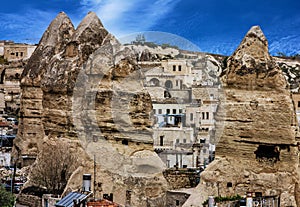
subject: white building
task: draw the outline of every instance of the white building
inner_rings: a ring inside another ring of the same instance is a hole
[[[0,165],[1,167],[6,166],[10,166],[11,164],[11,153],[9,152],[4,151],[6,150],[1,150],[0,153]]]

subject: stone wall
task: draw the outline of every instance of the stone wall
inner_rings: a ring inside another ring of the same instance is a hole
[[[24,206],[33,207],[41,207],[42,205],[42,199],[36,196],[24,194],[20,194],[19,196],[18,194],[17,200],[17,204],[26,205]]]
[[[187,169],[168,169],[164,171],[164,176],[170,185],[172,189],[191,188],[196,187],[200,180],[200,173],[198,173],[195,171],[190,171]]]

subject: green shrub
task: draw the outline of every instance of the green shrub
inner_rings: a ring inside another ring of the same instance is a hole
[[[11,193],[6,191],[2,185],[0,185],[0,206],[3,207],[13,207],[14,205],[15,200],[15,196]]]

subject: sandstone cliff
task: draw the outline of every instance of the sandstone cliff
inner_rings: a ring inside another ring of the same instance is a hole
[[[246,192],[255,192],[260,193],[264,196],[280,196],[280,206],[300,206],[298,169],[299,161],[299,149],[297,144],[296,133],[298,129],[296,125],[294,108],[284,75],[269,53],[267,40],[259,27],[255,26],[251,28],[237,49],[227,61],[227,67],[223,72],[221,79],[223,84],[224,98],[221,102],[216,116],[218,140],[216,150],[216,158],[201,175],[201,182],[184,206],[202,206],[202,202],[207,199],[209,195],[218,195],[226,196],[239,194],[244,196]]]
[[[60,139],[67,143],[78,158],[79,164],[69,180],[65,192],[81,189],[83,173],[94,173],[93,158],[96,158],[96,173],[97,196],[104,193],[113,193],[115,201],[121,204],[129,203],[133,206],[142,206],[151,205],[162,196],[168,187],[162,173],[164,166],[162,162],[153,150],[153,146],[150,115],[152,110],[151,99],[148,93],[142,90],[140,73],[136,55],[131,49],[123,46],[110,34],[106,30],[96,15],[91,12],[83,20],[75,30],[67,15],[61,12],[52,22],[44,34],[37,48],[23,71],[21,83],[22,90],[21,113],[18,136],[15,142],[15,152],[20,159],[26,155],[36,156],[42,148],[41,146],[46,143],[55,143],[55,140]],[[37,159],[35,165],[39,164]]]

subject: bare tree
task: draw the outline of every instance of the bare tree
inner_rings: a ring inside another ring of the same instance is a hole
[[[49,193],[54,194],[61,195],[72,173],[75,169],[77,164],[77,160],[75,154],[71,152],[70,146],[62,141],[58,140],[53,143],[44,144],[38,157],[36,162],[32,167],[30,178],[32,183],[41,187],[45,187]]]

